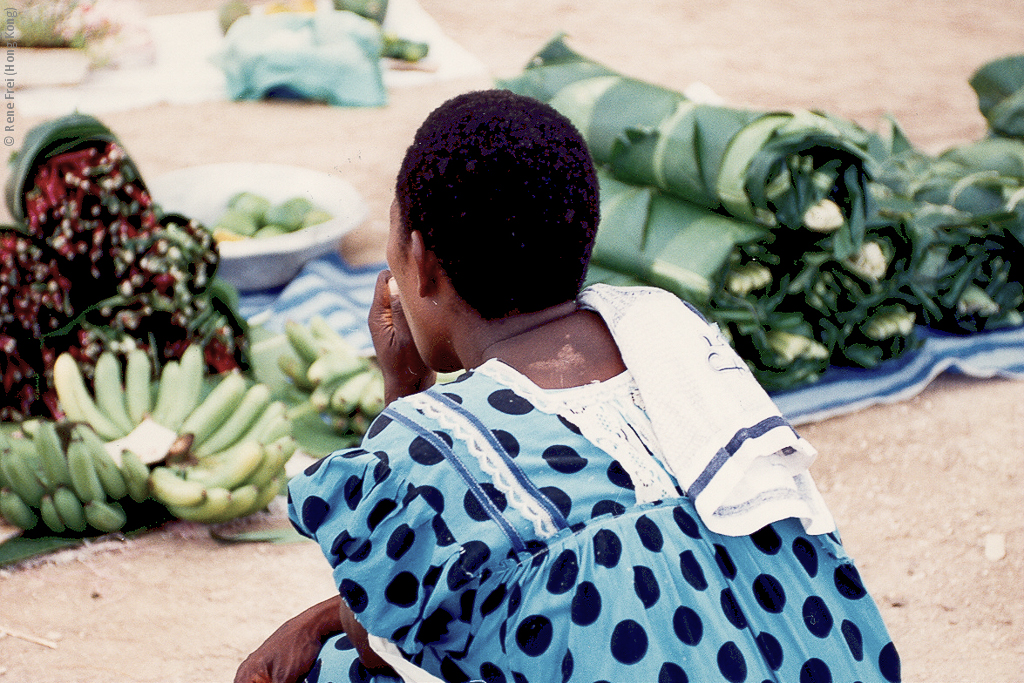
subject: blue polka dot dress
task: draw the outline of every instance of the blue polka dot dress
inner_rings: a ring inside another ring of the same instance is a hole
[[[290,482],[288,507],[295,527],[318,542],[332,567],[340,593],[369,633],[391,640],[412,663],[444,681],[485,681],[489,683],[755,682],[814,683],[900,681],[900,660],[874,603],[836,536],[808,536],[797,519],[782,520],[742,538],[710,533],[683,492],[646,502],[636,492],[653,480],[672,479],[649,455],[651,438],[640,398],[628,373],[604,382],[562,391],[543,391],[498,361],[490,361],[456,381],[395,402],[373,422],[361,448],[333,453]],[[366,672],[345,635],[328,638],[307,681],[314,683],[398,680]]]

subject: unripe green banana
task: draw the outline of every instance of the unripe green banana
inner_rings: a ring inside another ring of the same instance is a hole
[[[47,490],[24,453],[13,447],[11,450],[0,453],[0,465],[11,490],[15,493],[31,507],[38,508],[42,497]]]
[[[371,371],[372,377],[360,395],[358,411],[371,420],[382,412],[385,406],[384,401],[384,383],[383,376],[378,370]]]
[[[180,362],[171,360],[165,363],[161,371],[155,404],[152,411],[152,417],[157,423],[172,429],[177,429],[169,424],[169,417],[172,410],[173,404],[177,397],[178,382],[180,371]]]
[[[310,330],[306,327],[296,321],[289,320],[285,324],[285,333],[289,342],[301,361],[308,365],[312,363],[318,359],[322,353],[322,345],[318,343]]]
[[[119,438],[126,433],[101,411],[88,389],[77,362],[70,354],[65,352],[58,356],[53,365],[53,382],[61,408],[69,420],[79,422],[88,422],[104,439],[111,440]]]
[[[127,516],[122,506],[116,501],[107,502],[96,500],[92,500],[84,504],[84,510],[86,519],[90,525],[101,532],[110,533],[121,529],[127,523]]]
[[[285,465],[297,449],[297,441],[289,435],[280,438],[264,446],[264,458],[260,465],[245,482],[261,489],[268,485],[270,481],[283,473]]]
[[[203,387],[203,381],[205,374],[205,358],[201,344],[193,343],[183,353],[179,362],[179,369],[177,375],[177,395],[169,407],[166,415],[167,427],[177,430],[192,411],[198,406]]]
[[[309,381],[307,374],[308,365],[295,356],[287,354],[283,354],[278,357],[277,362],[279,367],[286,376],[291,379],[295,387],[303,391],[311,391],[314,387],[313,383]]]
[[[274,499],[279,495],[284,495],[285,491],[285,484],[287,480],[287,475],[282,472],[277,477],[273,478],[270,482],[260,489],[260,493],[253,505],[251,513],[259,512],[267,508]]]
[[[52,497],[55,507],[61,519],[69,530],[80,533],[88,527],[83,505],[72,489],[65,487],[59,487],[53,492]]]
[[[339,381],[347,378],[359,372],[364,371],[369,367],[367,360],[354,355],[347,355],[335,350],[320,357],[309,366],[307,373],[309,380],[315,385],[329,381],[336,377]]]
[[[331,397],[330,406],[332,411],[346,415],[351,415],[359,406],[360,398],[364,390],[373,380],[373,372],[363,372],[350,378],[339,387]]]
[[[94,464],[94,468],[99,478],[107,497],[114,500],[118,500],[128,495],[127,485],[121,470],[106,450],[104,442],[94,431],[83,425],[77,425],[74,430],[74,436],[83,442]]]
[[[205,498],[202,502],[193,506],[167,505],[168,510],[176,517],[183,520],[204,523],[216,519],[224,513],[231,503],[231,494],[226,488],[213,488],[207,490]]]
[[[271,392],[268,386],[264,384],[254,384],[245,393],[229,417],[205,440],[200,443],[198,447],[194,448],[195,454],[201,457],[222,451],[234,445],[255,423],[265,411],[271,402]]]
[[[11,489],[3,487],[0,491],[0,516],[15,526],[26,531],[34,528],[39,522],[39,517],[29,504],[22,500],[20,496]]]
[[[186,472],[186,476],[189,481],[198,482],[208,489],[221,487],[231,490],[242,484],[258,469],[264,458],[264,449],[262,444],[254,441],[240,443],[228,450],[207,458],[202,466],[189,468]]]
[[[67,460],[62,445],[61,439],[54,422],[47,420],[40,422],[33,438],[33,443],[50,487],[70,485],[71,481]]]
[[[41,422],[43,421],[42,418],[30,418],[20,422],[19,431],[23,434],[30,438],[34,438]],[[8,441],[3,443],[10,443]]]
[[[330,409],[332,396],[342,385],[348,381],[349,376],[339,376],[331,377],[315,385],[308,398],[309,402],[318,413],[323,413]]]
[[[204,486],[200,482],[189,481],[181,477],[173,470],[165,466],[156,466],[149,475],[149,484],[153,497],[166,507],[192,507],[200,504],[206,499],[207,493]]]
[[[335,351],[346,353],[353,356],[359,356],[358,351],[352,343],[327,323],[326,319],[318,315],[311,317],[308,324],[311,333],[321,346],[330,348],[332,352]]]
[[[131,431],[135,425],[127,410],[125,389],[122,384],[122,370],[121,365],[115,353],[111,351],[103,351],[96,362],[93,387],[97,405],[102,412],[125,434]]]
[[[149,498],[149,482],[150,470],[135,452],[128,450],[123,450],[121,457],[121,471],[124,478],[129,496],[136,502],[142,502]]]
[[[263,443],[269,443],[283,436],[291,434],[291,420],[288,415],[287,406],[281,401],[274,401],[269,405],[264,413],[243,438],[238,441],[253,440]]]
[[[42,498],[39,510],[39,515],[43,522],[53,532],[59,534],[64,532],[67,527],[59,515],[53,499],[49,493]]]
[[[246,516],[254,512],[253,508],[259,497],[260,491],[256,486],[248,484],[230,491],[230,499],[228,505],[221,514],[213,516],[207,519],[207,523],[221,523]]]
[[[179,430],[180,433],[190,433],[194,435],[194,441],[193,448],[197,448],[221,425],[228,419],[234,408],[246,391],[246,381],[243,375],[236,371],[230,371],[186,419]]]
[[[72,487],[76,495],[83,503],[96,500],[105,500],[106,494],[96,468],[95,462],[86,444],[79,439],[72,439],[67,448],[67,457]]]
[[[141,349],[135,347],[128,355],[125,372],[125,385],[126,405],[129,415],[134,423],[138,424],[151,412],[153,407],[152,364],[147,353]]]

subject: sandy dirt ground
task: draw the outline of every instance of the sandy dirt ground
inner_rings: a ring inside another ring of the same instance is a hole
[[[343,109],[304,103],[206,103],[188,106],[157,105],[103,116],[147,177],[190,165],[224,161],[279,162],[340,174],[355,185],[370,204],[371,217],[341,245],[346,256],[356,263],[380,261],[393,176],[412,133],[429,110],[453,94],[490,85],[492,77],[514,76],[541,45],[562,30],[577,49],[622,71],[677,89],[702,81],[731,103],[764,109],[818,108],[872,127],[883,113],[893,114],[916,144],[931,152],[982,137],[985,125],[966,79],[985,61],[1024,50],[1020,0],[799,1],[559,0],[419,0],[447,33],[486,63],[488,75],[393,91],[387,108]],[[946,377],[914,399],[800,427],[821,453],[813,471],[903,658],[904,680],[919,683],[1024,681],[1024,382]],[[0,573],[0,627],[20,633],[0,637],[0,682],[229,682],[238,663],[287,617],[334,592],[327,564],[313,544],[221,544],[203,526],[175,523],[139,538],[108,540]],[[161,14],[216,8],[216,0],[143,0],[147,13]],[[250,524],[279,527],[285,519],[278,508]],[[19,115],[15,125],[22,136],[39,120]]]

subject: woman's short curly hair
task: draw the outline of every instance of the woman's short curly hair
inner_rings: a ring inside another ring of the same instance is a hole
[[[583,285],[599,220],[598,188],[593,162],[583,138],[569,120],[545,103],[501,89],[467,93],[448,100],[425,118],[406,153],[396,181],[396,197],[404,231],[420,231],[426,247],[435,254],[459,295],[486,320],[537,311],[575,298]]]

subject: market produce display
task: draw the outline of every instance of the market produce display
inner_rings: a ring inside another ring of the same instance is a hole
[[[374,357],[361,355],[353,345],[317,315],[305,324],[290,320],[284,327],[290,352],[277,355],[277,362],[298,393],[299,399],[295,403],[298,412],[305,412],[316,420],[323,420],[338,438],[334,447],[338,448],[357,445],[371,422],[384,408],[384,390],[383,375]]]
[[[154,204],[134,163],[109,129],[93,117],[76,113],[32,128],[13,160],[5,197],[15,224],[0,227],[0,366],[6,395],[0,406],[0,419],[9,420],[32,416],[61,417],[53,388],[52,368],[58,355],[71,352],[89,379],[103,350],[145,349],[156,364],[177,359],[192,342],[202,344],[207,366],[214,373],[245,366],[246,323],[236,314],[237,292],[216,276],[220,256],[209,230],[184,216],[167,214]]]
[[[330,220],[334,216],[316,205],[305,196],[295,196],[275,204],[261,194],[244,191],[236,194],[229,199],[225,213],[209,228],[218,242],[239,240],[249,238],[265,238],[286,234]]]
[[[918,324],[949,331],[967,332],[1021,323],[1020,268],[1024,227],[1020,176],[1006,170],[1020,168],[1020,140],[986,141],[934,159],[911,147],[895,123],[877,133],[817,111],[769,112],[694,102],[680,93],[624,75],[579,54],[558,36],[536,54],[521,75],[499,85],[546,101],[570,118],[582,132],[600,170],[602,221],[593,255],[589,281],[660,285],[690,302],[719,325],[766,389],[779,391],[816,381],[829,366],[873,367],[918,345]],[[981,80],[998,83],[1000,93],[1011,89],[1006,69]]]
[[[114,352],[104,351],[97,362],[94,390],[90,390],[77,361],[66,352],[57,358],[53,372],[57,395],[67,419],[59,421],[37,418],[0,429],[0,514],[11,523],[28,531],[41,524],[53,534],[75,535],[112,532],[152,515],[155,504],[175,518],[211,524],[243,517],[263,509],[281,492],[286,479],[285,465],[297,448],[283,402],[272,401],[269,388],[233,370],[212,378],[205,375],[202,349],[192,344],[178,361],[168,361],[157,374],[146,353],[135,348],[122,364]]]

